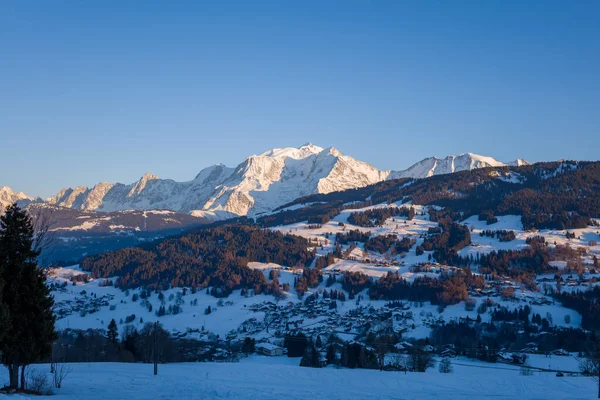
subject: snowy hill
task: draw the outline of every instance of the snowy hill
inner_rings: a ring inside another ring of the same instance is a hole
[[[403,171],[380,170],[364,162],[343,154],[333,147],[325,149],[310,143],[297,148],[275,148],[258,155],[252,155],[233,169],[220,164],[203,169],[192,181],[178,182],[168,179],[162,179],[148,173],[135,183],[128,184],[101,182],[92,188],[80,187],[64,189],[47,200],[49,204],[81,210],[103,211],[165,209],[212,218],[225,218],[238,215],[254,215],[270,211],[299,197],[318,193],[322,194],[354,188],[359,188],[388,179],[404,177],[420,178],[459,171],[485,167],[508,165],[491,158],[468,153],[458,156],[449,156],[443,159],[427,158]],[[514,165],[523,165],[524,160],[517,160]]]

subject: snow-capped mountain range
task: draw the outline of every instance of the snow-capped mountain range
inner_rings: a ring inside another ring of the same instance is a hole
[[[341,153],[333,147],[325,149],[309,143],[298,148],[277,148],[247,158],[234,169],[218,164],[204,169],[191,181],[179,182],[169,179],[160,179],[156,176],[148,173],[135,183],[127,184],[101,182],[91,188],[84,187],[66,188],[46,200],[48,204],[80,210],[99,211],[166,209],[198,216],[217,218],[244,215],[251,216],[270,211],[301,196],[317,193],[327,193],[370,185],[383,180],[406,177],[420,178],[478,168],[509,165],[522,165],[528,163],[520,159],[506,165],[492,158],[469,153],[440,159],[433,157],[425,159],[402,171],[379,170],[368,164]],[[21,193],[15,194],[9,187],[0,188],[0,200],[4,206],[15,199],[35,200]]]

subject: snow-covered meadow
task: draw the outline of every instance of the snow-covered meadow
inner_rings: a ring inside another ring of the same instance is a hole
[[[598,384],[591,378],[576,376],[557,377],[551,372],[535,372],[528,376],[523,375],[519,367],[500,364],[493,365],[459,359],[454,361],[453,373],[441,375],[435,367],[424,373],[385,372],[377,370],[324,368],[320,369],[297,367],[298,359],[253,356],[238,363],[188,363],[159,365],[159,373],[154,377],[152,364],[96,363],[69,364],[72,371],[67,377],[62,388],[56,390],[53,396],[32,398],[46,398],[59,400],[82,399],[90,400],[103,399],[123,400],[140,399],[200,399],[303,400],[309,398],[324,398],[333,400],[420,399],[517,399],[574,400],[595,398]],[[545,359],[540,362],[547,368],[547,360],[557,366],[570,363],[570,358],[556,357],[551,361]],[[49,371],[49,365],[38,365],[31,367],[41,371]],[[7,373],[3,368],[0,379],[6,383]],[[23,395],[13,395],[7,398],[30,398]]]

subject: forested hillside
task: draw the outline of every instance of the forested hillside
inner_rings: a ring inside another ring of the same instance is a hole
[[[304,197],[282,207],[280,212],[259,218],[257,222],[262,226],[272,226],[308,220],[315,223],[324,223],[344,209],[354,209],[387,202],[410,202],[421,205],[435,205],[444,207],[446,213],[453,212],[456,218],[483,214],[492,221],[495,215],[522,215],[524,229],[572,229],[586,227],[592,218],[600,218],[600,162],[575,162],[567,161],[544,163],[515,167],[503,167],[485,168],[417,180],[401,179],[383,182],[367,187],[324,195],[320,194]],[[285,210],[293,206],[297,207],[292,210]],[[301,208],[296,206],[307,204]]]
[[[257,292],[265,291],[269,283],[261,272],[253,270],[247,267],[248,262],[255,261],[294,266],[304,266],[312,262],[315,253],[308,250],[309,242],[303,238],[270,231],[247,225],[229,225],[204,229],[179,237],[140,247],[123,249],[94,256],[84,259],[81,264],[82,269],[90,272],[93,278],[118,277],[116,285],[122,288],[132,288],[141,286],[164,289],[181,286],[196,288],[212,287],[216,290],[216,295],[227,295],[234,289],[253,288]]]

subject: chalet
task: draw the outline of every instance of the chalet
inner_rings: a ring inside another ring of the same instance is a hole
[[[452,357],[456,357],[456,353],[455,349],[451,348],[447,348],[449,349],[445,349],[439,354],[443,357],[448,358]]]
[[[538,353],[538,347],[536,346],[531,346],[523,348],[520,352],[522,353],[529,354],[534,354]]]
[[[512,353],[501,352],[497,353],[499,363],[500,362],[520,365],[524,364],[527,359],[527,355],[522,353]]]
[[[552,350],[552,354],[558,356],[569,356],[569,352],[563,349],[558,349],[553,351]]]
[[[270,343],[265,342],[263,343],[256,344],[255,349],[257,353],[262,354],[268,356],[282,356],[284,353],[284,349],[278,346],[276,346]]]
[[[549,282],[553,282],[555,279],[553,278],[547,277],[537,278],[537,283]]]

